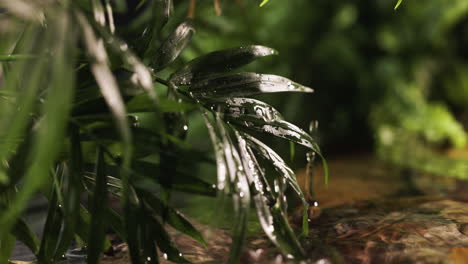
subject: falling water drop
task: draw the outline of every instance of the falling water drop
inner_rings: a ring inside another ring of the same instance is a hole
[[[163,257],[166,261],[168,258],[168,257],[166,253],[163,253]]]
[[[188,126],[186,125],[184,125],[183,128],[184,131],[187,131],[188,130]]]
[[[318,120],[314,120],[310,122],[309,127],[309,132],[310,134],[314,134],[317,133],[318,128],[319,124]]]

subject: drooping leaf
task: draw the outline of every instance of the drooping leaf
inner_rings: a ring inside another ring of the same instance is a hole
[[[212,75],[227,72],[244,65],[248,64],[257,59],[263,57],[277,54],[276,50],[264,46],[256,45],[250,45],[252,46],[247,46],[216,51],[207,54],[196,58],[185,65],[180,69],[171,75],[169,81],[170,81],[177,85],[190,85],[194,79],[195,80]]]
[[[186,20],[179,25],[175,30],[162,44],[158,51],[153,60],[154,69],[157,71],[161,70],[174,61],[185,48],[192,36],[195,31],[191,20]]]
[[[60,235],[62,227],[63,219],[63,213],[61,209],[61,205],[59,202],[59,195],[56,188],[54,188],[49,198],[49,206],[40,247],[37,257],[40,262],[48,263],[48,262],[56,260],[55,257],[56,248],[60,240]]]
[[[224,193],[228,193],[232,195],[235,216],[233,232],[233,241],[230,248],[230,254],[228,263],[236,263],[238,260],[242,251],[242,246],[246,235],[247,223],[250,206],[250,193],[249,184],[244,169],[239,152],[234,145],[224,124],[218,114],[215,115],[215,121],[210,120],[206,112],[202,108],[202,113],[215,150],[218,172],[218,189]],[[222,200],[225,197],[221,196]]]
[[[313,93],[312,89],[301,85],[281,76],[267,74],[247,73],[238,73],[219,77],[214,77],[198,80],[191,85],[189,89],[192,96],[202,99],[205,98],[218,98],[244,96],[254,95],[264,93],[289,92],[296,92]]]
[[[37,254],[39,250],[39,241],[36,235],[31,229],[27,223],[21,218],[20,218],[15,225],[12,230],[12,234],[20,241],[30,249],[33,254]]]
[[[302,201],[305,206],[307,203],[300,187],[296,180],[294,172],[292,170],[279,155],[265,144],[259,140],[245,133],[241,133],[242,137],[246,140],[249,146],[260,154],[263,159],[270,161],[273,166],[278,173],[285,179],[289,186],[293,189],[296,194]]]
[[[149,62],[152,66],[155,62],[153,60],[157,53],[161,43],[161,30],[166,24],[172,12],[173,6],[173,0],[156,0],[152,2],[152,10],[154,17],[151,26],[147,29],[147,33],[144,37],[143,41],[148,44],[145,47],[146,49],[143,56],[145,62]]]
[[[224,113],[224,118],[228,121],[247,130],[251,130],[266,133],[289,140],[302,145],[320,154],[320,150],[314,139],[307,133],[298,127],[288,122],[286,122],[279,112],[271,106],[261,101],[248,98],[231,98],[224,101],[207,104],[214,109],[223,113]]]
[[[273,243],[279,247],[285,254],[290,254],[294,256],[303,256],[304,252],[291,228],[285,215],[278,203],[274,203],[275,198],[272,196],[271,189],[269,186],[263,171],[260,166],[249,143],[244,138],[242,134],[235,132],[246,171],[250,183],[256,190],[253,198],[260,223],[265,233]],[[303,202],[305,218],[307,218],[307,211],[308,205],[302,192],[296,192],[296,193]],[[303,227],[304,234],[307,235],[308,231],[308,223],[306,220]]]

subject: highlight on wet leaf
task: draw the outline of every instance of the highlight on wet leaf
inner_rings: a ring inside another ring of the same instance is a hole
[[[261,58],[277,54],[277,50],[261,45],[250,45],[214,51],[200,56],[195,43],[187,51],[191,56],[180,56],[190,43],[196,27],[191,19],[181,20],[178,11],[172,19],[173,0],[138,1],[108,0],[44,2],[18,0],[17,6],[0,0],[0,20],[5,19],[12,25],[7,34],[3,31],[7,26],[0,25],[0,34],[6,41],[0,44],[0,217],[0,264],[7,263],[11,257],[16,258],[16,239],[29,249],[37,262],[52,264],[81,258],[90,263],[98,263],[104,254],[127,254],[132,263],[159,263],[167,260],[176,263],[191,263],[191,255],[180,241],[179,236],[189,237],[196,245],[210,251],[213,245],[187,206],[201,199],[222,201],[231,217],[229,233],[232,239],[225,261],[235,264],[241,259],[253,219],[258,219],[259,228],[284,255],[298,260],[304,258],[304,250],[295,233],[308,234],[307,202],[291,168],[280,155],[255,136],[262,134],[282,138],[321,154],[315,138],[289,122],[272,106],[251,96],[270,93],[289,92],[313,93],[312,89],[277,75],[234,71]],[[296,196],[303,208],[303,228],[288,224],[288,192]],[[44,200],[44,223],[39,228],[27,218],[31,201]],[[200,131],[207,140],[198,145],[191,137]],[[221,10],[220,2],[214,1],[217,12]],[[213,151],[207,151],[211,140]]]

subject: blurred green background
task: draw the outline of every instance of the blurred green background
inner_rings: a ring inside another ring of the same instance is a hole
[[[468,102],[468,0],[456,0],[404,1],[398,9],[394,10],[396,1],[372,0],[350,1],[306,0],[284,1],[272,0],[262,7],[256,1],[221,1],[222,15],[216,16],[212,1],[198,1],[195,16],[197,32],[192,43],[183,55],[186,60],[213,50],[249,44],[260,44],[272,47],[279,51],[279,56],[263,59],[246,69],[282,75],[315,89],[315,94],[304,94],[270,95],[264,99],[279,109],[287,119],[307,130],[311,120],[319,120],[318,138],[325,153],[329,158],[338,154],[377,150],[381,157],[398,162],[410,146],[412,150],[423,149],[421,156],[428,150],[464,147],[466,143],[465,125]],[[176,7],[177,16],[186,16],[189,1],[178,1]],[[193,144],[199,144],[196,120],[191,120]],[[279,146],[283,155],[287,155],[288,144]],[[304,166],[305,158],[296,160],[296,166]]]

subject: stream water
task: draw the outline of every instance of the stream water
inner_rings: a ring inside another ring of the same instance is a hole
[[[302,262],[286,258],[259,232],[249,238],[240,263],[315,263],[319,264],[334,263],[456,263],[468,263],[468,192],[467,183],[437,176],[423,175],[389,166],[368,155],[358,155],[329,161],[330,173],[330,181],[328,186],[324,185],[319,167],[315,173],[315,195],[320,206],[315,218],[310,222],[310,235],[301,240],[309,259]],[[220,228],[213,228],[197,222],[196,224],[210,245],[206,248],[186,236],[170,230],[176,243],[187,259],[196,263],[223,263],[228,255],[230,240],[228,232]],[[129,263],[125,245],[121,245],[119,254],[103,257],[103,263],[121,264]],[[15,251],[15,258],[19,260],[31,260],[31,256],[27,257],[27,252],[19,246]],[[30,221],[35,222],[36,231],[40,232],[42,215],[36,213],[29,216]],[[301,186],[307,185],[306,170],[298,172],[298,179]],[[300,222],[300,214],[293,212],[290,217],[291,223]],[[170,263],[162,258],[161,263]]]

